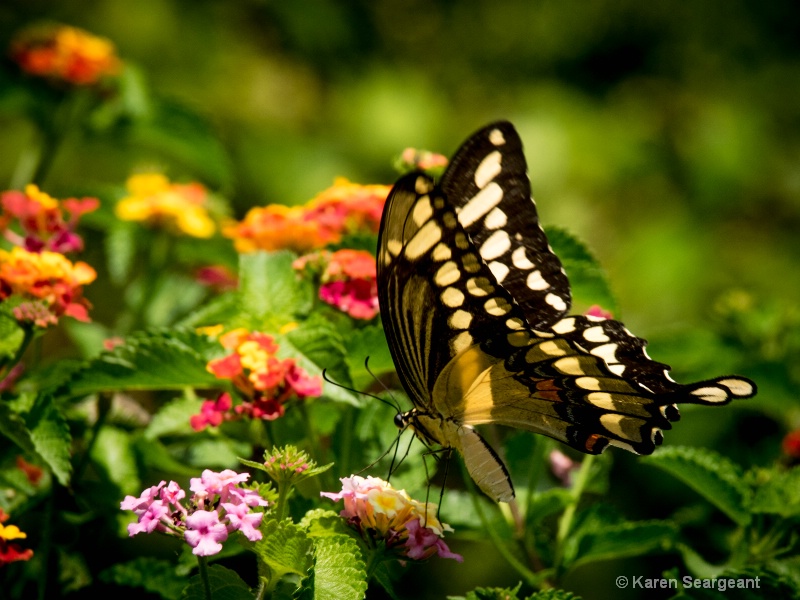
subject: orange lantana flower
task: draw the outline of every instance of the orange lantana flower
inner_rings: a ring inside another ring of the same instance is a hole
[[[118,73],[121,64],[116,54],[114,45],[108,40],[94,35],[81,29],[65,25],[48,25],[35,26],[24,30],[16,36],[11,45],[11,56],[21,69],[29,74],[81,86],[92,85],[98,82],[102,77]]]
[[[62,254],[46,251],[39,253],[29,252],[19,247],[15,247],[10,251],[0,249],[0,302],[14,295],[24,298],[24,302],[14,309],[14,313],[18,320],[31,321],[42,327],[55,323],[60,316],[65,315],[84,321],[89,321],[88,313],[89,303],[82,295],[84,285],[91,283],[96,277],[95,269],[83,262],[73,263]]]
[[[344,234],[362,230],[377,232],[384,204],[390,190],[390,186],[354,184],[343,178],[337,178],[333,185],[302,206],[290,207],[275,204],[251,209],[242,221],[225,228],[223,233],[234,240],[237,251],[242,253],[263,250],[289,249],[302,252],[320,248],[328,244],[339,242]]]

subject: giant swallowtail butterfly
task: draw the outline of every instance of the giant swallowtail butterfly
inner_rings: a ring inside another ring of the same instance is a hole
[[[732,375],[686,385],[677,384],[668,376],[668,367],[647,357],[644,340],[633,335],[618,321],[587,316],[566,316],[571,300],[569,282],[540,225],[531,192],[520,138],[511,123],[497,122],[477,132],[461,146],[438,184],[421,171],[400,177],[386,201],[380,229],[377,268],[380,308],[388,343],[399,376],[415,407],[395,418],[399,427],[409,426],[425,442],[460,451],[476,484],[495,501],[510,501],[515,491],[503,463],[474,427],[492,423],[525,429],[554,438],[584,453],[599,454],[609,445],[648,455],[663,441],[662,431],[679,418],[678,403],[720,405],[756,394],[754,382]]]

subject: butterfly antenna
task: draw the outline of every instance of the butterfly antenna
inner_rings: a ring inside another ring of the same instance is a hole
[[[392,395],[390,390],[388,388],[371,370],[369,366],[369,356],[367,356],[365,360],[364,365],[366,370],[381,387],[382,387],[392,400],[392,405],[398,413],[403,413],[402,409],[400,405],[397,401]],[[385,403],[389,404],[389,401],[383,400]]]
[[[396,438],[394,442],[374,461],[357,472],[356,474],[359,474],[373,467],[391,452],[394,447],[395,451],[395,457],[397,453],[397,449],[399,445],[400,438],[404,430],[399,430]],[[394,461],[393,457],[392,464]]]
[[[323,369],[322,375],[324,380],[329,383],[358,395],[363,395],[377,400],[393,408],[398,412],[402,412],[397,404],[389,401],[374,394],[358,390],[347,386],[328,378],[327,373],[327,369]]]

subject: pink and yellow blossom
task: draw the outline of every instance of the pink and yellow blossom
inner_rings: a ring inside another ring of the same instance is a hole
[[[272,336],[259,332],[249,332],[243,329],[236,329],[219,337],[222,346],[233,351],[226,356],[210,361],[206,369],[218,378],[230,380],[243,399],[235,406],[229,393],[223,393],[216,399],[203,402],[200,414],[191,417],[191,425],[197,432],[209,426],[218,426],[225,420],[231,420],[247,417],[256,419],[275,420],[285,414],[285,403],[293,398],[302,399],[319,396],[322,392],[322,383],[319,377],[312,377],[291,358],[280,358],[276,357],[279,347]]]
[[[49,251],[61,253],[75,252],[83,249],[83,239],[74,232],[82,215],[96,210],[99,206],[99,199],[87,197],[82,199],[70,198],[59,201],[39,189],[36,185],[31,184],[26,187],[24,192],[13,190],[3,192],[0,196],[2,211],[0,215],[0,228],[5,238],[13,244],[32,252]]]
[[[301,257],[294,261],[293,267],[302,273],[309,273],[314,277],[318,272],[320,282],[319,295],[320,299],[356,319],[370,320],[379,313],[379,305],[377,291],[377,279],[375,258],[371,253],[361,250],[343,249],[333,252],[324,250]]]
[[[412,499],[404,490],[396,490],[387,482],[379,478],[355,476],[340,479],[343,491],[336,493],[321,492],[321,496],[337,501],[344,500],[344,509],[339,513],[370,544],[381,541],[400,558],[410,558],[414,560],[422,560],[435,555],[462,561],[462,557],[451,552],[443,539],[445,531],[453,531],[448,525],[438,521],[436,504],[422,503]]]

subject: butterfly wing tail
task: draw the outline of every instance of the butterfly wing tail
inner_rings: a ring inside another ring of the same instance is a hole
[[[502,461],[496,453],[487,443],[478,432],[471,427],[465,426],[459,428],[459,434],[461,449],[468,472],[477,485],[491,498],[498,502],[510,502],[514,497],[514,491],[508,471]]]

